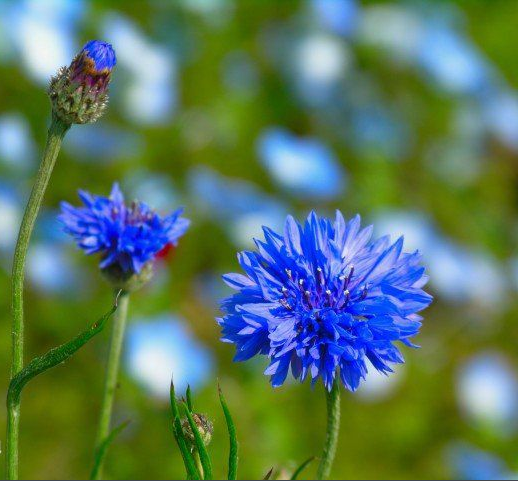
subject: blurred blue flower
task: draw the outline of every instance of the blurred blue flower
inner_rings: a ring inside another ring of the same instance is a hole
[[[226,55],[222,63],[222,72],[223,80],[226,86],[236,92],[249,95],[254,93],[258,90],[260,82],[258,70],[252,58],[244,51],[233,51]]]
[[[97,123],[84,125],[79,129],[70,129],[67,135],[67,141],[64,145],[65,149],[72,154],[73,159],[85,162],[92,162],[105,164],[123,159],[125,161],[139,157],[144,149],[144,141],[142,135],[134,131],[130,132],[103,122],[102,124]]]
[[[76,52],[74,39],[76,24],[85,11],[85,2],[81,0],[74,1],[64,0],[53,0],[45,1],[24,0],[17,2],[10,2],[10,6],[5,13],[5,25],[8,30],[8,36],[17,54],[16,61],[20,61],[32,76],[42,83],[47,83],[49,78],[62,66],[67,65]]]
[[[509,148],[518,152],[518,95],[515,91],[499,90],[483,100],[483,118],[489,130],[494,135]]]
[[[418,333],[422,319],[417,313],[429,305],[432,299],[422,288],[427,280],[418,252],[411,254],[404,253],[402,237],[392,245],[387,235],[371,243],[372,226],[360,230],[360,217],[356,216],[347,223],[338,210],[335,223],[311,213],[302,227],[289,215],[282,236],[264,227],[265,242],[256,240],[258,252],[245,251],[239,254],[239,261],[246,274],[228,274],[224,276],[225,283],[239,292],[221,302],[225,317],[217,320],[222,327],[222,341],[236,344],[236,361],[244,361],[258,354],[269,355],[271,363],[264,373],[270,376],[273,387],[283,385],[291,365],[293,376],[303,382],[310,373],[313,385],[320,378],[329,391],[340,369],[341,382],[351,391],[356,390],[367,373],[366,359],[384,375],[393,371],[389,364],[403,362],[403,356],[392,341],[399,341],[408,346],[417,347],[409,340]]]
[[[189,181],[191,201],[210,218],[219,220],[237,246],[250,246],[252,236],[260,234],[262,225],[282,226],[286,215],[287,209],[281,202],[263,193],[252,183],[242,180],[227,178],[213,171],[203,168],[198,168],[191,171]]]
[[[434,246],[438,235],[427,213],[414,210],[384,210],[379,212],[374,216],[373,223],[375,227],[375,235],[388,234],[394,239],[404,236],[406,248],[411,251],[416,250],[423,250],[425,260],[428,253]]]
[[[12,188],[12,187],[0,183],[0,253],[4,253],[10,256],[11,252],[14,248],[17,236],[23,213],[20,207],[20,200]]]
[[[344,171],[334,155],[328,147],[315,138],[297,138],[284,129],[276,128],[269,128],[261,135],[258,141],[258,151],[261,161],[277,183],[288,190],[304,198],[325,199],[331,199],[343,193],[346,185],[346,177]]]
[[[419,47],[418,60],[419,65],[423,68],[427,79],[433,80],[442,88],[451,93],[470,94],[482,94],[490,84],[492,75],[489,66],[476,49],[468,40],[447,26],[432,20],[425,28]]]
[[[381,3],[367,6],[362,10],[359,23],[357,39],[360,44],[370,45],[388,55],[392,64],[413,64],[416,60],[419,50],[424,22],[418,13],[408,8],[408,4],[390,3]]]
[[[352,116],[352,130],[347,135],[349,143],[353,146],[354,149],[364,155],[381,155],[389,159],[396,160],[400,160],[407,155],[412,143],[411,132],[410,126],[403,121],[396,113],[387,108],[383,107],[378,104],[369,104],[353,109]]]
[[[321,23],[327,28],[336,33],[347,37],[353,33],[357,26],[360,8],[356,0],[312,0],[311,4],[313,12]]]
[[[79,196],[85,207],[77,208],[66,202],[62,202],[60,219],[66,232],[74,238],[78,246],[88,255],[98,253],[103,256],[99,266],[103,269],[116,265],[124,273],[139,273],[145,264],[153,260],[158,253],[169,244],[175,245],[188,228],[189,221],[181,217],[182,209],[178,209],[171,214],[162,218],[145,203],[135,201],[130,206],[126,206],[123,195],[115,182],[109,198],[93,195],[84,191],[79,191]]]
[[[28,279],[36,289],[44,293],[53,294],[66,294],[77,289],[80,284],[79,274],[72,262],[69,253],[63,247],[47,242],[38,242],[29,249],[27,260],[27,275]]]
[[[123,184],[131,195],[132,198],[141,199],[146,199],[146,202],[151,205],[159,212],[166,212],[171,205],[177,205],[180,201],[180,196],[175,187],[170,177],[166,174],[162,172],[155,172],[144,169],[131,170],[124,180]]]
[[[505,306],[507,287],[507,281],[500,265],[492,256],[482,252],[471,251],[446,239],[438,238],[432,248],[425,254],[425,262],[429,268],[432,279],[432,285],[444,299],[456,302],[471,302],[481,307],[502,310]],[[488,293],[487,285],[491,285],[491,289]],[[484,279],[483,284],[479,279]]]
[[[175,386],[178,391],[184,391],[189,384],[193,389],[199,389],[210,379],[213,365],[213,361],[210,351],[198,342],[182,321],[168,314],[164,314],[151,319],[140,319],[132,320],[129,326],[125,351],[125,365],[130,375],[153,395],[168,400],[171,379],[173,375]]]
[[[501,354],[490,352],[486,352],[477,355],[467,361],[458,372],[457,389],[457,398],[463,414],[475,425],[482,428],[488,428],[503,434],[509,434],[515,431],[518,426],[518,380],[516,371]]]
[[[302,100],[311,106],[323,106],[328,105],[338,91],[339,81],[343,79],[351,66],[352,54],[348,46],[333,36],[320,33],[314,33],[293,41],[289,58],[293,64],[282,58],[281,62],[287,65],[280,65],[284,69],[289,68],[287,73],[295,84],[296,89]]]
[[[121,85],[119,98],[115,97],[118,104],[130,119],[141,124],[158,124],[169,121],[177,102],[176,73],[176,64],[174,55],[171,51],[151,42],[130,19],[118,14],[109,14],[104,18],[103,35],[116,47],[118,61],[121,68]],[[124,78],[125,73],[130,75]]]
[[[513,479],[503,460],[492,454],[474,447],[465,443],[455,443],[447,447],[446,455],[449,463],[452,469],[455,479],[478,480],[490,480]]]
[[[24,117],[18,113],[6,113],[0,116],[0,161],[2,161],[14,170],[22,170],[30,166],[34,160],[35,148],[28,123]]]

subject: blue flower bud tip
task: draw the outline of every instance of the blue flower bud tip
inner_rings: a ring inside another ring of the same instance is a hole
[[[98,40],[91,40],[84,45],[82,52],[86,54],[86,56],[94,62],[95,68],[98,72],[105,71],[111,71],[116,64],[116,57],[115,52],[111,44]]]

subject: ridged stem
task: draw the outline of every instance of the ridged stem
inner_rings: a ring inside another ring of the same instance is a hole
[[[339,384],[336,379],[330,392],[326,388],[327,414],[327,430],[323,453],[317,473],[317,479],[321,480],[328,479],[336,453],[340,424],[340,393]]]
[[[118,309],[114,316],[112,332],[106,369],[104,390],[102,402],[96,442],[95,452],[97,453],[110,433],[111,418],[112,414],[115,394],[117,387],[120,359],[125,333],[129,300],[129,292],[123,292],[119,298]],[[103,464],[101,460],[95,479],[103,479]]]
[[[23,369],[24,343],[23,290],[26,259],[28,248],[34,225],[60,149],[65,133],[71,127],[53,116],[48,132],[46,145],[40,166],[24,213],[15,248],[12,273],[12,329],[11,333],[12,341],[11,379]],[[11,480],[18,479],[18,453],[20,410],[20,400],[14,403],[9,403],[7,407],[6,460],[6,477]]]

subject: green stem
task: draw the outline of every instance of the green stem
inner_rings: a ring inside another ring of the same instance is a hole
[[[99,423],[96,441],[96,452],[98,452],[109,435],[110,431],[111,418],[118,377],[119,366],[126,325],[129,300],[129,292],[123,292],[119,300],[119,306],[114,316],[113,329],[110,342],[109,352],[106,370],[106,375]],[[102,460],[97,471],[95,479],[103,479],[103,464]]]
[[[200,479],[204,479],[204,472],[200,457],[199,452],[195,449],[193,454],[196,466],[200,474]]]
[[[329,476],[336,452],[338,438],[340,425],[340,393],[339,384],[336,379],[330,392],[326,390],[327,412],[327,430],[325,443],[323,453],[317,473],[317,479],[322,480],[327,479]]]
[[[51,124],[49,128],[45,150],[42,159],[23,217],[19,232],[14,254],[12,277],[12,352],[11,379],[23,369],[24,330],[23,307],[23,295],[25,264],[29,243],[36,219],[65,134],[70,126],[53,116]],[[6,456],[6,479],[18,479],[18,447],[20,408],[20,400],[8,406],[7,413]]]

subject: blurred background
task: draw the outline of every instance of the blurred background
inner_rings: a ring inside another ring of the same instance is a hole
[[[214,419],[215,433],[211,448],[217,477],[225,474],[228,447],[226,430],[217,397],[216,376],[220,379],[236,423],[241,446],[240,478],[261,478],[272,466],[282,475],[321,450],[325,426],[323,389],[292,383],[273,391],[263,373],[266,359],[233,365],[233,347],[219,343],[218,300],[230,293],[220,280],[221,273],[237,270],[236,252],[249,247],[263,224],[279,229],[287,212],[303,218],[311,208],[328,215],[339,207],[348,217],[358,212],[381,233],[404,234],[407,249],[422,249],[436,302],[426,312],[418,351],[405,350],[407,361],[388,379],[373,373],[357,394],[343,394],[341,436],[333,476],[337,478],[512,478],[518,471],[518,335],[516,291],[518,287],[517,219],[518,133],[518,71],[515,46],[518,3],[510,0],[474,1],[245,0],[178,0],[174,1],[0,0],[0,319],[1,399],[6,397],[10,350],[9,273],[16,233],[44,143],[50,113],[44,87],[57,68],[68,63],[86,41],[95,37],[112,43],[118,55],[107,115],[93,126],[74,126],[67,135],[35,233],[28,261],[26,305],[26,360],[70,338],[106,311],[111,302],[111,290],[100,279],[96,259],[84,257],[61,232],[56,217],[61,199],[76,203],[78,187],[105,195],[117,179],[129,198],[144,200],[164,213],[182,204],[193,223],[178,247],[162,260],[153,283],[133,296],[114,422],[132,421],[110,449],[105,473],[111,478],[168,479],[184,476],[182,463],[171,433],[167,397],[171,371],[180,391],[191,383],[197,409]],[[109,333],[108,328],[66,364],[36,379],[23,393],[21,442],[21,478],[86,478],[90,470]],[[0,432],[4,438],[5,413],[2,408]]]

